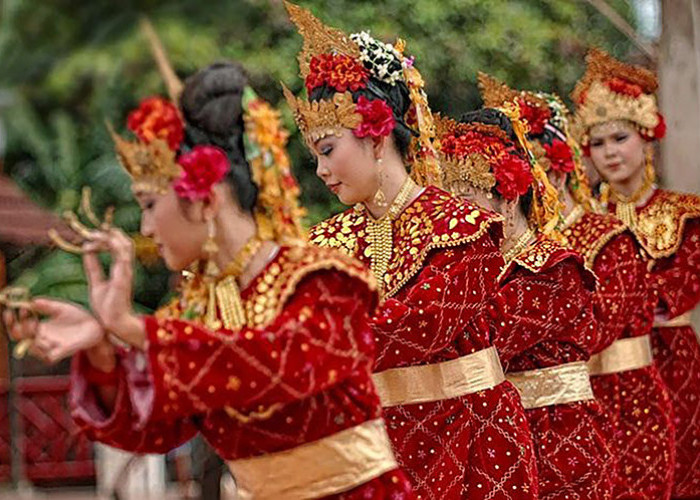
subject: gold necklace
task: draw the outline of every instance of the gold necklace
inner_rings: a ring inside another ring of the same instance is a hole
[[[260,250],[264,242],[257,234],[248,240],[248,241],[237,253],[224,270],[223,276],[232,276],[239,277],[248,265],[253,256]]]
[[[245,312],[237,279],[249,264],[253,257],[260,249],[264,242],[256,233],[237,253],[222,273],[223,278],[218,283],[210,285],[209,296],[210,305],[207,310],[207,323],[210,327],[219,328],[223,325],[226,329],[237,330],[243,327],[246,322]],[[221,318],[220,322],[216,316],[217,310]]]
[[[628,197],[616,191],[608,183],[603,183],[601,190],[602,195],[601,197],[607,205],[610,197],[616,204],[616,216],[628,227],[632,229],[636,229],[637,219],[637,212],[636,214],[637,203],[649,193],[649,191],[655,189],[655,172],[653,162],[653,152],[647,151],[646,156],[646,162],[644,176],[642,184],[634,193]]]
[[[376,220],[369,216],[366,229],[369,243],[365,252],[366,256],[369,252],[370,260],[370,268],[378,282],[380,294],[383,294],[386,283],[386,275],[393,252],[393,236],[392,223],[400,214],[414,190],[417,186],[409,175],[402,185],[397,195],[384,215]]]
[[[530,228],[521,235],[513,246],[507,251],[503,252],[503,256],[506,266],[516,257],[523,252],[526,247],[531,243],[535,236],[535,231]]]

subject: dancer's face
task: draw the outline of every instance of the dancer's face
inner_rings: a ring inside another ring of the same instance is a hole
[[[171,186],[164,194],[147,191],[134,192],[142,211],[141,218],[141,232],[144,236],[152,238],[169,269],[179,271],[187,268],[190,264],[203,257],[202,248],[207,237],[207,227],[204,202],[186,202],[179,198]]]
[[[331,134],[317,141],[312,148],[317,160],[316,174],[344,205],[353,205],[371,200],[379,188],[379,179],[375,145],[371,138],[357,138],[350,129],[343,129],[338,136]]]
[[[643,175],[645,160],[645,150],[646,142],[631,124],[625,121],[615,121],[592,127],[590,131],[590,158],[599,175],[605,180],[611,183],[625,184],[638,177]]]

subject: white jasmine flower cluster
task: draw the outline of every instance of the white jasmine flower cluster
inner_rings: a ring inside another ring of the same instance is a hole
[[[392,45],[382,42],[374,38],[367,32],[363,31],[358,33],[351,34],[350,38],[357,44],[360,49],[361,54],[360,59],[365,67],[370,71],[371,75],[379,80],[392,85],[403,79],[402,57]]]

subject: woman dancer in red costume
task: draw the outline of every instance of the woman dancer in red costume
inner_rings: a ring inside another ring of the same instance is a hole
[[[375,347],[367,316],[376,303],[376,282],[358,263],[331,250],[309,246],[301,241],[295,186],[284,147],[287,135],[280,125],[278,113],[250,94],[242,68],[232,64],[216,64],[189,78],[179,99],[181,110],[162,98],[150,98],[129,116],[129,127],[138,139],[133,143],[115,136],[118,154],[133,179],[134,192],[142,209],[142,232],[156,240],[170,269],[191,271],[177,298],[153,316],[136,316],[131,306],[132,243],[115,229],[84,232],[87,241],[83,247],[94,315],[74,305],[48,300],[36,300],[32,308],[50,317],[45,323],[7,319],[15,337],[34,337],[34,349],[53,360],[79,347],[72,370],[71,401],[74,419],[91,438],[135,452],[166,452],[200,432],[227,462],[235,478],[240,498],[273,499],[408,499],[415,498],[404,475],[398,470],[370,376]],[[102,275],[96,251],[107,250],[114,260],[109,278]],[[122,350],[110,343],[107,331],[130,347]]]
[[[304,37],[304,49],[300,58],[309,101],[288,96],[300,129],[317,160],[317,174],[344,204],[356,206],[312,228],[310,241],[320,246],[340,248],[368,264],[377,278],[385,301],[372,324],[378,352],[374,378],[382,402],[389,432],[399,462],[421,499],[520,499],[537,498],[533,448],[516,391],[504,378],[495,351],[489,342],[488,324],[476,322],[474,317],[494,290],[495,279],[502,262],[498,248],[501,232],[500,218],[470,203],[461,201],[429,183],[440,180],[430,140],[431,115],[421,88],[423,83],[411,59],[403,55],[401,43],[396,47],[379,42],[364,32],[348,36],[324,25],[305,10],[289,5],[290,15]]]
[[[597,213],[579,157],[578,146],[570,135],[566,108],[557,95],[514,90],[491,77],[481,73],[480,82],[486,106],[500,106],[505,101],[518,101],[525,112],[530,130],[527,136],[537,161],[546,170],[562,201],[564,220],[560,227],[568,245],[582,254],[587,264],[596,274],[597,284],[594,296],[594,311],[598,326],[597,340],[591,350],[594,354],[588,364],[594,393],[610,417],[612,425],[608,437],[618,464],[618,475],[615,479],[614,497],[622,499],[668,499],[671,493],[674,458],[674,433],[669,395],[653,360],[650,337],[654,313],[655,299],[648,269],[648,262],[633,233],[614,215]]]
[[[556,190],[549,184],[545,173],[539,165],[531,162],[517,103],[511,103],[502,110],[487,108],[466,114],[461,123],[445,118],[438,120],[440,148],[444,161],[446,185],[453,193],[477,200],[500,212],[506,219],[506,237],[503,247],[505,262],[498,274],[498,292],[482,317],[490,323],[494,343],[504,364],[508,378],[520,391],[534,442],[538,471],[539,499],[611,499],[612,481],[610,470],[614,464],[605,435],[607,419],[601,407],[594,399],[586,365],[595,341],[596,330],[592,310],[592,296],[595,278],[584,266],[582,257],[555,240],[561,238],[555,230],[559,217]]]
[[[670,393],[676,431],[676,451],[673,498],[700,498],[700,348],[696,334],[690,324],[690,313],[700,299],[700,200],[696,195],[678,193],[656,188],[652,141],[664,138],[665,126],[654,96],[658,83],[655,75],[646,69],[625,64],[596,49],[587,55],[587,71],[571,94],[576,104],[575,126],[585,152],[605,182],[601,190],[601,202],[606,209],[625,223],[636,235],[638,240],[653,260],[652,284],[657,295],[656,317],[652,338],[655,358],[662,378]],[[655,459],[653,452],[648,460]]]

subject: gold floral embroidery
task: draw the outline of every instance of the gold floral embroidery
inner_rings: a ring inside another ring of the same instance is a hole
[[[589,214],[584,215],[563,230],[563,234],[566,239],[568,244],[583,255],[587,266],[592,267],[596,257],[600,251],[611,239],[627,230],[624,224],[615,217],[608,215]]]
[[[476,206],[464,201],[455,199],[447,193],[436,188],[428,188],[405,209],[393,223],[394,251],[390,265],[387,271],[384,297],[390,297],[397,293],[406,283],[420,271],[429,252],[434,249],[456,247],[479,239],[496,224],[501,223],[503,219],[498,215],[482,211]],[[367,221],[363,211],[351,209],[317,225],[310,232],[309,241],[316,245],[341,249],[368,264],[369,258],[364,252],[367,241],[366,229]],[[346,236],[343,229],[355,232],[353,237]]]
[[[700,217],[700,197],[690,194],[677,193],[661,190],[654,197],[648,205],[640,210],[637,217],[636,235],[647,252],[655,259],[667,257],[674,254],[681,245],[685,223],[689,219]]]

